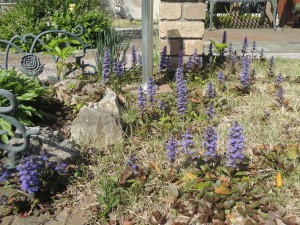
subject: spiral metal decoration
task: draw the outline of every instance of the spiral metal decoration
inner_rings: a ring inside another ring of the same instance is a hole
[[[23,56],[21,62],[21,66],[22,66],[25,73],[30,76],[37,76],[42,73],[44,68],[44,64],[41,64],[39,59],[37,56],[30,54],[28,54]]]
[[[18,107],[18,103],[16,97],[10,92],[6,90],[2,89],[0,89],[0,95],[8,99],[10,103],[10,105],[6,107],[0,107],[0,118],[2,118],[7,121],[11,124],[21,133],[22,137],[24,140],[22,144],[18,146],[14,146],[4,143],[1,138],[3,134],[7,134],[7,130],[0,130],[0,149],[4,149],[4,154],[7,154],[9,162],[6,166],[9,169],[15,168],[16,160],[16,155],[26,151],[29,148],[30,144],[30,136],[39,134],[39,129],[26,129],[23,124],[22,124],[13,117],[8,114],[10,114],[14,112],[17,108]]]

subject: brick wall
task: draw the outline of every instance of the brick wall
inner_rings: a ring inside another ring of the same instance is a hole
[[[160,45],[161,49],[167,45],[168,55],[174,56],[178,55],[179,51],[183,50],[185,55],[191,55],[196,47],[199,54],[202,54],[204,44],[202,40],[204,33],[204,24],[206,8],[206,5],[198,0],[161,0],[160,5]]]

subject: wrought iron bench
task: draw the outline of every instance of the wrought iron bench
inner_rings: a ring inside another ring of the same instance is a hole
[[[243,2],[241,3],[250,2],[265,2],[270,1],[272,5],[273,9],[273,27],[274,31],[277,30],[276,27],[276,23],[277,5],[277,0],[208,0],[209,5],[210,3],[210,7],[209,11],[210,15],[209,29],[211,32],[212,28],[212,24],[214,8],[215,4],[218,2],[224,3],[225,2]]]

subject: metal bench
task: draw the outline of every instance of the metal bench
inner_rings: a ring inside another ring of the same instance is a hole
[[[265,2],[270,1],[272,5],[273,9],[273,27],[274,31],[278,29],[276,27],[276,23],[277,5],[277,0],[208,0],[209,5],[210,3],[210,7],[209,11],[210,15],[209,29],[211,32],[212,28],[212,23],[213,17],[214,7],[217,2],[225,3],[226,2],[243,2],[241,3],[250,2]]]

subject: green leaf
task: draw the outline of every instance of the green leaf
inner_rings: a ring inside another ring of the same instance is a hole
[[[39,96],[38,94],[33,91],[29,92],[17,97],[18,100],[21,101],[28,101],[33,99]]]
[[[202,190],[207,188],[210,187],[211,183],[210,185],[210,182],[201,182],[196,184],[192,187],[197,190]]]

